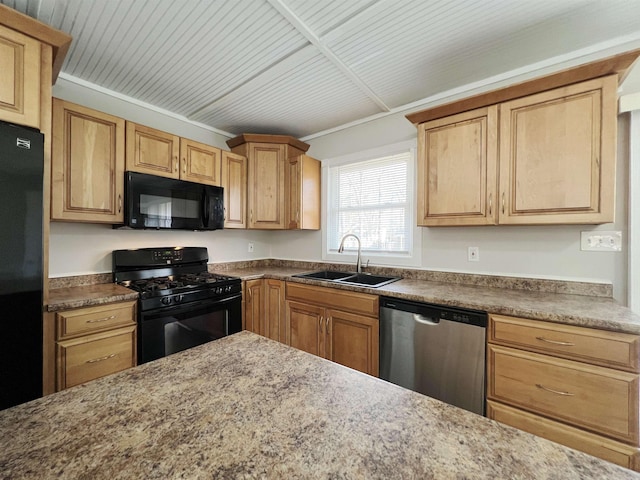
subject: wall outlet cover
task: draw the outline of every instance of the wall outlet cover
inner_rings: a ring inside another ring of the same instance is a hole
[[[588,231],[586,232],[581,232],[581,251],[591,251],[614,252],[622,250],[622,231]]]

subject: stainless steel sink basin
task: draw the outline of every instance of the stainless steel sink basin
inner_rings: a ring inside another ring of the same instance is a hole
[[[319,271],[304,273],[293,275],[293,277],[306,278],[318,280],[322,280],[336,283],[340,283],[375,288],[391,283],[400,279],[399,277],[392,277],[376,275],[365,273],[342,272],[334,271]]]
[[[326,280],[331,281],[346,278],[355,274],[351,272],[327,271],[316,271],[312,272],[304,273],[293,275],[295,277],[304,278],[308,278],[320,280]]]
[[[335,282],[369,287],[375,288],[391,283],[401,279],[398,277],[394,277],[382,276],[364,273],[361,273],[340,279]]]

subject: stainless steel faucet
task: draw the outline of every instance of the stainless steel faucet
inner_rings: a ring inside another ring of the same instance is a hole
[[[362,268],[361,267],[361,243],[359,237],[354,234],[347,234],[342,237],[338,251],[338,253],[342,253],[344,250],[344,243],[346,238],[351,237],[355,238],[358,244],[356,267],[357,273],[361,273]]]

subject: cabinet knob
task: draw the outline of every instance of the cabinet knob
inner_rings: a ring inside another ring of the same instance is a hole
[[[182,159],[183,165],[183,174],[186,174],[186,159],[184,158]]]
[[[492,193],[490,193],[489,198],[489,216],[493,215],[492,214]]]
[[[502,213],[504,216],[505,212],[505,192],[502,192]]]
[[[122,194],[119,194],[118,197],[118,213],[121,213],[122,211]]]

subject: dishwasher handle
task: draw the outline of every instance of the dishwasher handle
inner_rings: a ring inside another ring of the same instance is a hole
[[[435,326],[439,324],[440,323],[440,319],[433,317],[428,317],[420,314],[414,313],[412,318],[416,321],[414,322],[424,325],[431,326]]]

